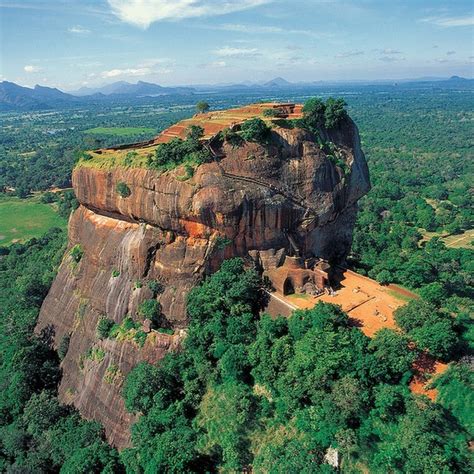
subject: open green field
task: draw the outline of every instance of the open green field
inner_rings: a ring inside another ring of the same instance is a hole
[[[421,229],[424,238],[420,242],[420,244],[431,239],[435,237],[440,237],[445,244],[448,248],[474,248],[473,241],[474,243],[474,229],[467,230],[460,234],[444,235],[438,232],[430,232],[424,231],[424,233]]]
[[[474,240],[474,229],[470,229],[461,234],[455,235],[451,235],[443,239],[447,247],[452,248],[466,247],[467,248],[474,248],[473,244]]]
[[[96,127],[84,131],[84,133],[96,135],[122,136],[150,133],[150,134],[155,132],[155,129],[151,128],[141,127]]]
[[[57,227],[66,228],[67,224],[66,220],[59,216],[52,205],[39,202],[39,196],[26,199],[20,199],[16,197],[0,197],[0,245],[7,245],[17,242],[24,242],[34,237],[38,237],[45,233],[50,227]]]

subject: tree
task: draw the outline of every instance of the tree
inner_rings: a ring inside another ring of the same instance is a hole
[[[377,273],[376,277],[376,281],[383,285],[386,285],[390,283],[393,279],[393,277],[390,271],[384,269],[378,273]]]
[[[431,304],[422,300],[413,300],[408,304],[396,310],[395,315],[395,319],[398,325],[407,332],[408,336],[414,341],[420,350],[425,350],[433,356],[437,358],[446,359],[452,352],[459,341],[459,337],[455,331],[453,318],[448,314],[443,313]]]
[[[153,398],[156,392],[158,392],[161,386],[158,377],[158,368],[146,362],[141,362],[135,366],[128,376],[124,385],[123,394],[126,408],[132,413],[136,413],[140,412],[145,413],[153,407]]]
[[[405,373],[410,370],[413,363],[416,357],[416,353],[409,348],[409,341],[406,336],[392,329],[385,328],[378,331],[370,342],[368,348],[371,353],[371,358],[369,359],[370,375],[378,382],[398,382]]]
[[[326,100],[324,115],[324,123],[326,128],[330,129],[335,128],[340,124],[343,119],[347,117],[347,113],[345,107],[347,105],[345,101],[341,98],[335,99],[331,97]]]
[[[33,394],[25,406],[23,417],[26,427],[26,431],[33,436],[40,438],[44,431],[45,431],[51,427],[66,414],[67,410],[63,407],[61,407],[56,397],[53,396],[51,392],[43,391],[38,394]]]
[[[241,128],[240,135],[244,140],[263,144],[267,142],[270,136],[271,130],[264,121],[259,118],[254,118],[247,120],[241,124]]]
[[[311,131],[316,132],[324,125],[324,116],[326,107],[323,101],[319,98],[311,98],[306,101],[303,108],[303,119],[305,126],[311,130]]]
[[[62,465],[61,472],[83,474],[108,472],[111,473],[122,472],[123,470],[120,465],[117,452],[111,448],[104,442],[97,442],[92,445],[75,450],[71,457],[65,460],[64,464]]]
[[[253,397],[248,386],[230,381],[222,385],[210,387],[204,396],[202,400],[196,422],[197,426],[202,429],[202,434],[198,440],[198,446],[200,451],[210,456],[217,455],[222,456],[222,468],[231,471],[241,471],[243,467],[249,464],[250,458],[247,443],[247,434],[252,430],[254,405]]]
[[[201,139],[204,135],[204,131],[203,127],[196,125],[191,125],[187,130],[186,135],[187,139],[195,142]]]
[[[447,360],[455,348],[458,342],[458,336],[453,327],[453,323],[450,316],[448,316],[443,320],[439,320],[433,323],[425,324],[421,327],[417,328],[410,332],[410,336],[412,337],[418,348],[425,350],[431,355],[436,358]]]
[[[196,109],[198,113],[204,113],[209,111],[210,107],[208,103],[207,102],[202,100],[203,101],[199,101],[196,105]]]
[[[439,308],[441,306],[448,296],[448,293],[445,286],[438,282],[434,282],[429,284],[422,287],[419,291],[420,296],[429,303]]]
[[[411,301],[407,304],[397,309],[394,314],[397,325],[405,331],[405,332],[410,333],[413,329],[421,327],[426,323],[433,323],[437,318],[437,310],[433,305],[425,301],[416,299]]]

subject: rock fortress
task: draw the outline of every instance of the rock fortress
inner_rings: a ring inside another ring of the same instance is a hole
[[[126,374],[140,361],[157,362],[169,351],[178,349],[186,331],[187,319],[185,304],[188,292],[206,276],[217,270],[225,258],[240,257],[261,273],[268,294],[267,313],[288,315],[293,309],[312,307],[320,300],[341,304],[355,323],[369,335],[382,326],[393,326],[393,311],[404,302],[401,289],[385,287],[343,268],[350,249],[358,202],[370,189],[369,175],[357,128],[347,115],[332,129],[321,128],[319,141],[310,131],[289,124],[302,117],[302,106],[290,103],[260,103],[239,108],[200,114],[172,126],[148,142],[93,151],[79,161],[73,173],[73,187],[80,205],[70,218],[68,250],[51,289],[41,309],[37,330],[49,334],[56,348],[66,336],[70,339],[68,351],[62,363],[63,376],[59,392],[61,402],[74,404],[85,418],[96,419],[104,425],[108,440],[118,448],[129,445],[129,428],[134,419],[125,409],[120,389]],[[192,167],[182,164],[169,169],[158,169],[147,165],[158,147],[177,138],[185,139],[192,125],[202,127],[201,142],[212,159]],[[271,127],[270,138],[264,143],[243,140],[237,145],[225,139],[225,131],[238,132],[243,122],[258,116]],[[160,329],[153,329],[141,318],[138,309],[141,302],[155,298],[161,306]],[[112,319],[121,329],[114,338],[100,339],[96,330],[98,321],[105,317]],[[331,143],[331,151],[320,143]],[[137,340],[137,331],[146,336]],[[120,184],[128,190],[120,193]]]

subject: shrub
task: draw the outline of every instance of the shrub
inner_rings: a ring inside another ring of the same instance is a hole
[[[168,142],[158,145],[155,151],[155,157],[151,161],[150,165],[159,168],[171,169],[187,161],[199,164],[209,161],[211,158],[209,151],[204,147],[200,140],[202,138],[204,131],[201,127],[194,125],[188,128],[186,141],[179,138],[174,138]]]
[[[174,334],[174,330],[170,328],[159,328],[158,327],[157,332],[165,334],[172,335]]]
[[[119,276],[120,276],[120,271],[116,269],[115,268],[112,272],[112,277],[115,278]]]
[[[143,347],[146,341],[147,335],[143,330],[140,329],[136,331],[136,333],[134,337],[135,342],[141,347]]]
[[[118,184],[117,182],[116,189],[117,193],[123,198],[126,198],[130,196],[131,195],[131,191],[127,184],[123,182],[119,182]]]
[[[263,113],[263,116],[268,117],[278,117],[282,115],[284,115],[284,111],[282,109],[278,108],[271,108],[269,109],[265,109]]]
[[[69,347],[71,335],[69,334],[65,334],[62,338],[59,346],[57,351],[59,359],[62,361],[66,355]]]
[[[216,246],[218,250],[222,250],[232,243],[232,240],[226,237],[220,236],[219,235],[216,239]]]
[[[55,193],[50,192],[46,192],[41,196],[40,200],[42,203],[49,204],[55,202],[57,199],[57,195],[56,197]]]
[[[127,153],[125,159],[124,158],[124,163],[126,166],[130,166],[133,164],[134,160],[138,155],[138,153],[134,151],[132,151]]]
[[[234,147],[237,147],[241,145],[244,141],[242,137],[237,133],[229,128],[225,128],[222,132],[222,137],[226,142],[230,144]]]
[[[84,252],[81,245],[79,244],[77,244],[71,248],[70,253],[71,257],[75,263],[79,263],[81,260],[83,256]]]
[[[127,316],[123,321],[121,326],[125,331],[129,331],[133,329],[136,329],[139,325],[129,316]]]
[[[144,301],[139,305],[138,309],[138,313],[141,317],[145,319],[149,319],[153,321],[160,315],[161,311],[161,305],[157,300],[153,299],[149,299]]]
[[[92,155],[88,153],[84,152],[83,152],[81,153],[80,154],[80,159],[84,161],[88,161],[92,159]]]
[[[148,287],[152,292],[154,297],[156,297],[156,296],[164,291],[164,287],[161,282],[154,280],[152,280],[148,282]]]
[[[268,141],[270,134],[270,129],[262,119],[258,118],[253,118],[246,121],[242,123],[240,135],[244,140],[254,142],[261,143],[265,143]]]
[[[115,324],[114,321],[108,318],[104,317],[103,317],[99,319],[96,330],[97,334],[100,339],[105,339],[109,337],[112,329]]]

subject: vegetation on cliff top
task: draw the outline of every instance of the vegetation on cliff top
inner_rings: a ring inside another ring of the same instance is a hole
[[[149,148],[137,149],[133,151],[121,150],[107,150],[99,154],[94,153],[83,156],[78,163],[79,166],[106,168],[121,167],[147,167],[160,171],[171,170],[180,165],[186,165],[186,179],[192,176],[195,167],[212,159],[210,151],[203,143],[204,129],[198,125],[191,125],[187,131],[186,140],[176,137],[165,143],[158,144],[151,152]],[[330,97],[324,102],[318,98],[309,99],[305,104],[303,111],[304,115],[302,119],[283,121],[292,128],[298,127],[308,129],[319,138],[321,129],[331,129],[337,127],[347,115],[345,100]],[[236,146],[241,146],[245,141],[263,144],[268,144],[271,136],[271,128],[261,117],[254,117],[243,122],[237,126],[235,130],[225,129],[220,132],[221,139],[227,141]],[[197,109],[199,113],[207,112],[209,105],[205,102],[198,102]],[[279,112],[271,108],[272,114],[263,114],[264,118]],[[282,120],[276,120],[274,125],[283,125]]]

